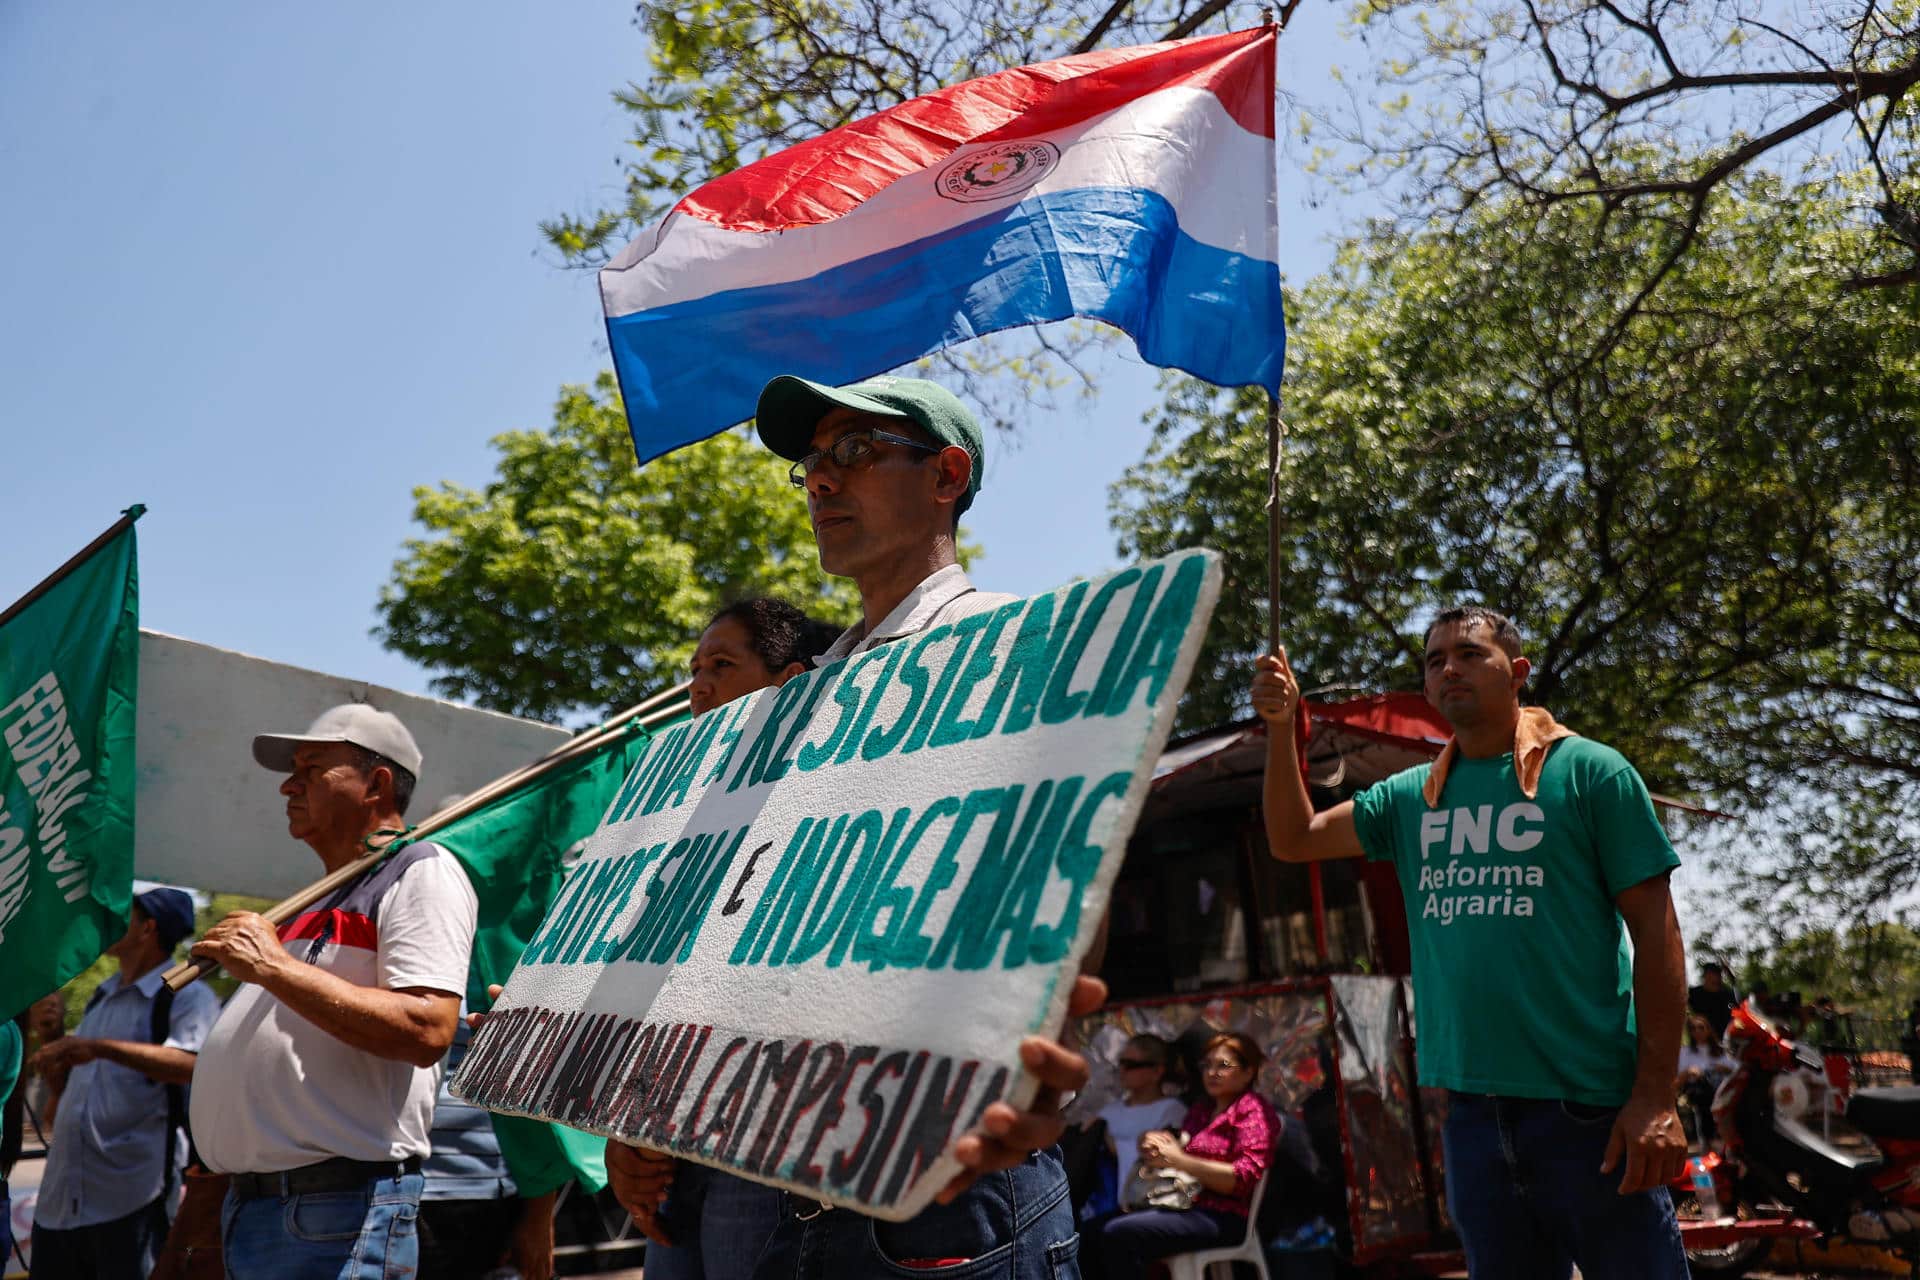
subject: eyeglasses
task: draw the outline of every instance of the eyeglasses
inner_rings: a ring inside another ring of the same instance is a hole
[[[1236,1061],[1224,1059],[1211,1059],[1200,1064],[1204,1073],[1226,1073],[1244,1070],[1244,1065]]]
[[[825,459],[830,457],[841,470],[866,470],[877,460],[876,442],[894,444],[931,454],[942,453],[942,448],[932,446],[895,434],[876,429],[860,429],[841,435],[828,449],[813,451],[792,464],[789,470],[790,483],[796,487],[804,487],[808,475]]]
[[[1129,1058],[1119,1058],[1117,1064],[1119,1069],[1123,1071],[1162,1066],[1163,1064],[1155,1061]]]

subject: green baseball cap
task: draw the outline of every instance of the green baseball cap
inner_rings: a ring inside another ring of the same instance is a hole
[[[965,511],[981,488],[984,465],[983,439],[978,423],[960,399],[941,385],[925,379],[884,375],[838,388],[787,374],[772,379],[760,393],[755,416],[758,434],[767,447],[780,456],[797,461],[812,451],[812,438],[821,418],[835,407],[911,420],[942,444],[964,448],[973,460],[968,492],[959,510]]]

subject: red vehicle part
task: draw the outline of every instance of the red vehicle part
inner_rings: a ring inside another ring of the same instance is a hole
[[[1804,1220],[1784,1217],[1750,1218],[1738,1219],[1728,1217],[1710,1221],[1702,1220],[1680,1223],[1683,1246],[1690,1251],[1722,1248],[1747,1240],[1759,1238],[1811,1238],[1819,1234],[1815,1225]]]

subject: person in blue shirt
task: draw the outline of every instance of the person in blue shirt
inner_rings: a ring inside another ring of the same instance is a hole
[[[163,971],[179,942],[193,932],[194,907],[187,893],[162,887],[136,896],[125,935],[106,949],[119,969],[99,986],[74,1034],[48,1044],[34,1058],[36,1071],[66,1077],[34,1212],[33,1251],[35,1280],[138,1280],[151,1270],[168,1232],[172,1190],[177,1187],[187,1144],[170,1121],[185,1116],[184,1098],[170,1106],[168,1091],[191,1081],[197,1052],[220,1010],[214,991],[198,983],[170,997],[170,1007],[157,1019],[155,1001],[164,999]]]

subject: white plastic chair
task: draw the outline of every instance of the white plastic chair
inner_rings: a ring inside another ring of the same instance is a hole
[[[1261,1203],[1271,1175],[1270,1167],[1256,1185],[1249,1202],[1248,1225],[1244,1239],[1238,1244],[1171,1256],[1162,1260],[1168,1268],[1171,1280],[1205,1280],[1209,1267],[1216,1263],[1244,1262],[1253,1266],[1261,1280],[1270,1280],[1263,1241],[1260,1237],[1258,1222]]]

